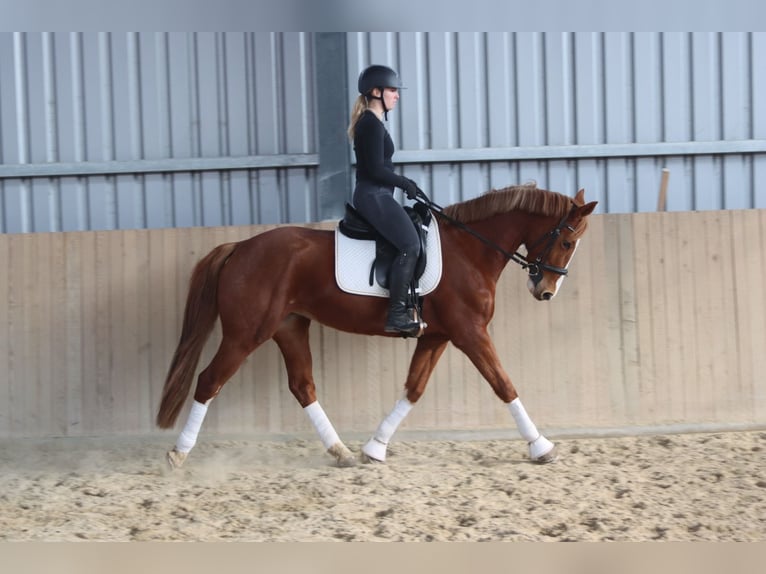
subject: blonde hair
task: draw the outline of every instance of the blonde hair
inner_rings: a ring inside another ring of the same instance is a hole
[[[368,107],[368,102],[366,97],[360,94],[356,99],[352,108],[350,122],[347,132],[350,140],[354,140],[356,125],[361,115]]]

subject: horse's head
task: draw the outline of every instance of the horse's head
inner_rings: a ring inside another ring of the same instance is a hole
[[[584,190],[580,189],[574,197],[570,211],[551,228],[549,222],[544,223],[548,228],[538,229],[527,247],[527,256],[529,276],[527,286],[533,296],[539,300],[549,300],[556,295],[580,240],[587,227],[587,219],[598,203],[594,201],[586,204],[584,200]]]

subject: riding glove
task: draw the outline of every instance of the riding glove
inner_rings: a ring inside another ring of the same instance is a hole
[[[420,190],[417,184],[412,180],[408,178],[404,178],[401,187],[405,193],[408,199],[413,200],[417,197],[418,193]]]

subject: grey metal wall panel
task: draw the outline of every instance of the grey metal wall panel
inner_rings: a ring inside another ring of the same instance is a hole
[[[0,33],[0,232],[15,232],[267,223],[313,220],[316,216],[315,139],[311,34],[303,33]],[[307,157],[301,167],[233,169],[226,163],[232,158],[289,158],[289,153]],[[75,164],[105,165],[101,175],[66,176]],[[178,167],[177,159],[208,159],[213,167],[191,166],[187,173]],[[27,164],[36,177],[13,177],[11,169]],[[148,162],[169,168],[167,173],[146,167]],[[38,175],[46,166],[53,168],[51,177]]]
[[[395,66],[408,87],[389,123],[403,173],[418,180],[441,204],[470,198],[492,187],[533,180],[545,187],[570,193],[583,186],[602,212],[654,211],[662,168],[670,168],[669,210],[766,207],[766,191],[759,183],[766,175],[766,33],[462,33],[347,33],[349,109],[353,100],[358,72],[372,61]],[[324,79],[315,68],[313,35],[292,33],[0,33],[0,232],[14,232],[315,221],[319,212],[317,194],[318,134],[316,124],[315,83]]]
[[[402,172],[421,181],[435,199],[444,203],[472,197],[490,188],[534,179],[542,186],[570,193],[584,186],[603,212],[654,211],[663,167],[671,170],[667,209],[680,210],[763,207],[766,195],[757,185],[765,168],[766,34],[755,33],[380,33],[349,34],[349,79],[352,87],[360,70],[372,61],[397,67],[407,88],[388,127],[403,158]],[[592,145],[603,146],[591,159],[584,153],[550,157],[541,150],[563,145],[590,151]],[[715,149],[708,154],[698,147],[676,154],[665,144],[711,142]],[[759,143],[753,151],[735,151],[740,142]],[[472,157],[468,150],[485,148],[485,159]],[[447,152],[434,160],[433,151]]]

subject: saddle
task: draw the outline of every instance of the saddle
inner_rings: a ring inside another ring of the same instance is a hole
[[[346,203],[344,218],[338,223],[338,229],[340,233],[352,239],[375,240],[375,257],[369,273],[369,285],[373,286],[375,281],[383,288],[388,289],[390,271],[394,260],[399,252],[391,243],[378,233],[354,207]],[[407,206],[403,207],[411,220],[419,238],[420,244],[420,254],[416,265],[410,292],[417,293],[418,287],[418,281],[423,275],[427,262],[427,240],[428,228],[431,222],[432,215],[426,206],[417,202],[413,207]]]

